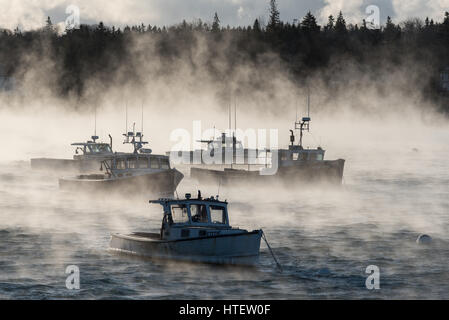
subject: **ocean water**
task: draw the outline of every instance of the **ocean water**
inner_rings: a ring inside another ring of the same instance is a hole
[[[348,150],[345,154],[346,162],[344,183],[341,188],[315,187],[303,183],[294,189],[284,190],[267,186],[248,186],[242,189],[222,189],[219,194],[230,202],[230,217],[232,225],[251,230],[263,228],[271,245],[283,268],[283,272],[278,271],[266,246],[262,241],[259,265],[252,268],[226,267],[213,265],[157,261],[113,254],[107,251],[110,234],[116,232],[148,231],[157,232],[160,227],[161,207],[149,205],[146,197],[133,197],[124,193],[122,197],[97,196],[91,197],[58,191],[58,174],[32,171],[28,161],[5,162],[0,165],[0,299],[412,299],[448,299],[449,223],[449,148],[443,143],[431,150],[404,148],[394,151]],[[65,269],[71,265],[79,266],[81,290],[67,290]],[[380,269],[380,290],[368,290],[365,284],[368,275],[366,270],[372,264]],[[196,182],[185,179],[178,192],[195,192],[200,187]],[[432,245],[418,245],[415,240],[421,232],[433,237]],[[204,195],[215,195],[217,191],[211,187],[202,190]]]

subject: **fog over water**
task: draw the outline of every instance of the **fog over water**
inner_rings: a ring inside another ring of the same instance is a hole
[[[421,98],[417,89],[407,88],[405,78],[414,76],[402,70],[392,70],[384,83],[370,83],[369,78],[349,68],[345,71],[350,82],[344,90],[330,90],[321,84],[319,74],[311,78],[311,132],[306,134],[303,146],[314,148],[320,144],[326,151],[326,160],[345,158],[344,184],[339,188],[312,186],[299,181],[296,188],[282,189],[262,185],[220,189],[220,198],[229,200],[231,225],[251,230],[263,228],[285,271],[278,273],[266,246],[262,243],[260,262],[254,269],[228,268],[198,264],[184,264],[144,260],[114,255],[107,252],[110,233],[140,231],[159,232],[162,215],[161,207],[149,205],[147,196],[131,197],[124,191],[122,197],[88,196],[59,191],[58,178],[65,173],[31,171],[29,160],[36,157],[72,158],[74,149],[69,143],[86,141],[94,132],[94,110],[97,109],[97,133],[105,143],[111,133],[116,151],[130,151],[129,146],[123,145],[121,135],[125,129],[125,106],[128,105],[128,129],[134,121],[138,130],[141,126],[141,106],[144,106],[144,133],[154,153],[165,154],[176,143],[169,138],[173,130],[183,128],[191,132],[193,121],[200,120],[204,129],[226,129],[228,125],[228,99],[237,100],[238,129],[279,129],[279,147],[287,147],[296,114],[305,116],[305,88],[289,81],[287,75],[270,64],[265,70],[256,70],[244,65],[229,85],[217,87],[181,64],[178,73],[151,80],[144,86],[137,88],[125,83],[103,92],[100,84],[93,81],[86,96],[76,102],[53,97],[48,79],[42,80],[41,68],[52,68],[44,61],[41,67],[31,68],[22,89],[16,95],[2,94],[0,112],[0,141],[2,148],[0,163],[0,298],[42,299],[175,298],[181,299],[218,298],[290,299],[297,298],[449,298],[447,263],[449,256],[449,189],[449,132],[447,120]],[[202,191],[203,195],[217,195],[218,186],[204,186],[186,176],[179,186],[178,193]],[[81,291],[67,291],[65,268],[70,265],[78,265],[81,273]],[[380,290],[370,291],[365,288],[366,268],[377,264],[381,273]],[[246,93],[244,84],[254,73],[267,80],[267,91]],[[420,233],[429,234],[434,240],[430,246],[418,246],[415,241]],[[153,70],[151,65],[141,61],[143,72]]]
[[[312,113],[311,134],[306,135],[305,146],[315,147],[319,142],[327,150],[326,159],[346,158],[344,185],[340,188],[312,187],[303,182],[291,190],[274,190],[268,186],[248,186],[241,189],[221,189],[220,196],[230,202],[230,217],[232,225],[250,229],[263,228],[284,269],[284,274],[277,273],[267,247],[262,243],[260,264],[253,270],[202,265],[164,263],[111,255],[107,251],[110,232],[159,231],[161,216],[161,208],[148,204],[144,196],[140,199],[97,197],[86,197],[59,191],[57,180],[59,173],[30,171],[29,158],[42,156],[70,158],[74,149],[68,143],[85,140],[93,132],[93,112],[61,111],[51,106],[38,110],[25,107],[20,111],[3,108],[1,133],[3,150],[0,171],[0,227],[1,247],[0,297],[7,298],[325,298],[448,298],[449,294],[444,285],[448,279],[446,263],[448,256],[448,214],[449,150],[447,143],[449,135],[445,121],[431,113],[415,111],[403,115],[380,113],[365,115],[347,111],[327,113],[325,108]],[[161,107],[147,104],[145,108],[145,132],[155,153],[162,153],[169,150],[173,142],[169,142],[170,131],[178,127],[190,129],[192,120],[202,120],[205,127],[213,125],[224,128],[227,124],[227,110],[216,107],[206,114],[199,109],[169,106],[177,111],[175,117],[156,111]],[[239,124],[254,128],[279,128],[280,146],[287,146],[289,131],[296,113],[294,105],[287,112],[274,118],[268,114],[239,111]],[[124,130],[124,106],[118,105],[98,110],[98,133],[105,140],[107,133],[113,134],[116,149],[124,151],[119,134]],[[69,265],[79,265],[81,273],[81,290],[73,293],[65,288],[65,268]],[[381,269],[381,290],[371,292],[365,288],[365,267],[375,264]],[[217,194],[217,186],[202,186],[188,178],[180,184],[179,193],[194,192],[200,187],[204,195]],[[431,246],[421,247],[414,242],[419,233],[427,233],[435,239]],[[129,118],[140,124],[140,107],[129,107]]]

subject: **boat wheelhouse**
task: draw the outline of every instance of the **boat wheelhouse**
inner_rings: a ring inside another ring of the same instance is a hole
[[[112,144],[112,138],[109,134],[110,143],[96,142],[100,138],[94,135],[87,142],[71,143],[72,146],[76,147],[73,159],[62,159],[40,158],[31,159],[31,165],[32,169],[62,170],[84,172],[93,172],[97,171],[102,161],[107,158],[113,155]]]
[[[252,265],[258,261],[262,230],[249,231],[232,227],[229,220],[228,209],[228,203],[213,197],[203,199],[199,191],[197,199],[192,199],[189,193],[184,199],[162,199],[151,201],[149,203],[160,204],[163,208],[162,226],[159,233],[151,233],[137,232],[129,235],[115,234],[111,235],[110,250],[112,251],[141,256],[162,259],[171,259],[198,262],[226,264]]]

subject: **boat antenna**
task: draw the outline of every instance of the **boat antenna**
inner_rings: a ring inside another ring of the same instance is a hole
[[[144,126],[144,104],[142,99],[142,103],[141,118],[141,130],[143,136]]]
[[[237,95],[235,95],[235,110],[234,119],[235,117],[234,122],[234,131],[236,131],[237,127]]]
[[[231,132],[232,126],[232,116],[231,114],[232,110],[231,112],[232,105],[231,98],[229,101],[229,129]]]
[[[95,105],[95,123],[94,136],[97,136],[96,131],[97,133],[97,105]]]
[[[309,119],[310,117],[310,86],[307,86],[308,91],[307,100],[308,116]]]
[[[126,136],[128,132],[128,125],[127,127],[128,123],[128,103],[126,100],[125,111],[125,132]]]
[[[94,135],[91,137],[94,143],[96,143],[97,138],[98,140],[97,131],[97,105],[95,105],[94,112]]]
[[[296,96],[295,103],[295,110],[296,108],[295,121],[299,120],[298,119],[298,99]]]
[[[308,84],[307,89],[307,117],[303,117],[301,122],[299,121],[295,122],[295,130],[300,130],[300,134],[299,145],[302,149],[303,132],[306,131],[310,132],[310,120],[311,122],[310,113],[310,88]]]

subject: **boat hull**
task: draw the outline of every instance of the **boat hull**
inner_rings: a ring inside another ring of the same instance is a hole
[[[279,182],[288,185],[297,185],[301,183],[326,183],[334,185],[341,185],[343,176],[345,160],[340,159],[332,161],[318,161],[308,162],[286,166],[279,167],[277,171],[274,175],[261,175],[259,171],[237,170],[229,169],[221,170],[207,169],[192,167],[190,171],[191,177],[202,183],[219,183],[224,185],[229,184],[235,185],[241,183],[270,183]]]
[[[112,234],[110,242],[110,251],[134,255],[151,258],[176,260],[206,263],[238,265],[255,265],[258,261],[262,233],[261,229],[250,232],[244,232],[235,234],[213,236],[211,237],[191,238],[178,240],[168,241],[156,239],[158,235],[146,234],[138,234],[128,235]]]
[[[61,190],[79,191],[92,193],[93,192],[108,192],[124,194],[124,193],[135,194],[153,195],[170,196],[172,197],[178,185],[184,177],[183,174],[175,169],[171,169],[158,172],[151,173],[133,176],[126,176],[121,178],[107,179],[102,178],[104,175],[92,175],[64,178],[59,179],[59,185]]]

